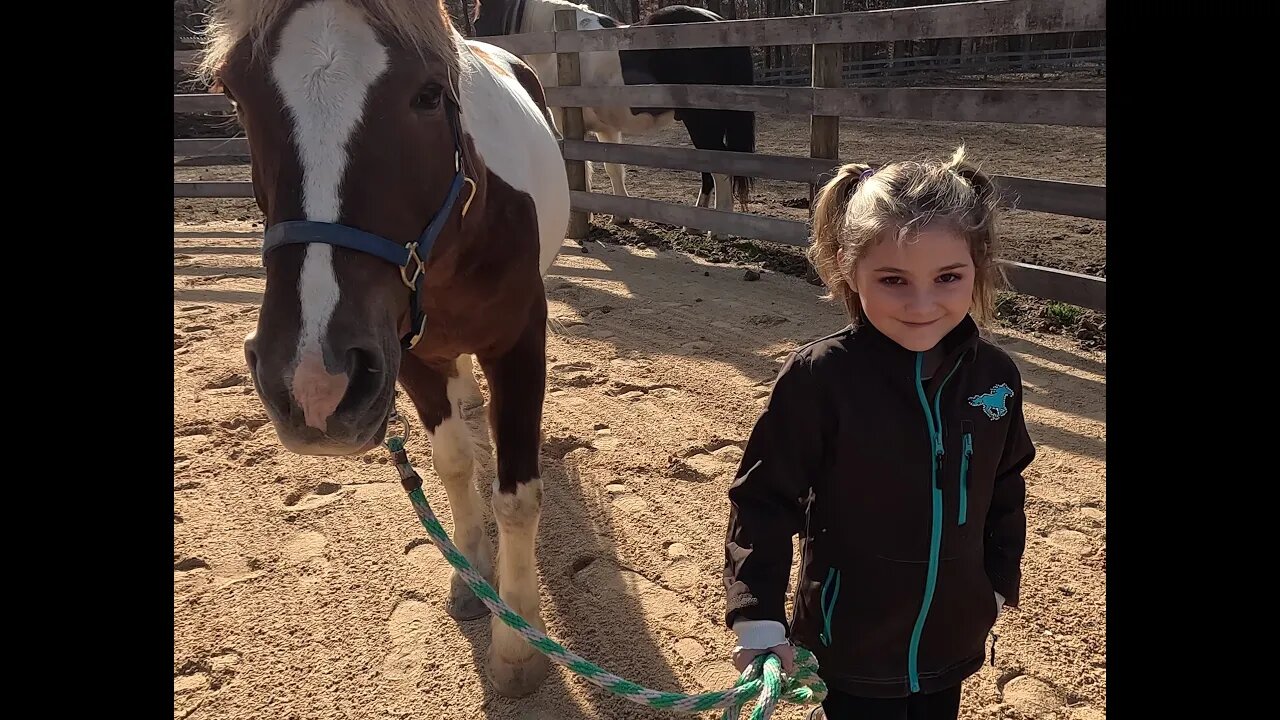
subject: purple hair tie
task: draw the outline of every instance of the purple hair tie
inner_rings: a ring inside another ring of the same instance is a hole
[[[869,168],[861,173],[859,178],[859,182],[865,181],[875,173],[875,169]]]

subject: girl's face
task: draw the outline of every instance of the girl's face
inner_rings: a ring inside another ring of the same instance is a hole
[[[896,230],[890,231],[858,261],[851,284],[857,293],[866,317],[878,330],[906,349],[913,351],[928,351],[964,319],[971,306],[976,272],[967,241],[952,229],[926,227],[910,240],[900,243],[893,239]]]

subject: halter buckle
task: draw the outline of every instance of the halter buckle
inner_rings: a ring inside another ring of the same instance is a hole
[[[404,266],[401,266],[400,271],[403,283],[411,290],[417,290],[417,282],[424,269],[424,264],[417,254],[418,242],[411,242],[404,246],[409,252],[409,257]],[[411,276],[407,274],[411,266],[413,268]]]

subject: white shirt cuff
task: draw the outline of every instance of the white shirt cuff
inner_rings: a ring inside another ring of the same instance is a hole
[[[739,620],[733,624],[733,631],[737,634],[739,647],[746,649],[761,650],[788,643],[785,627],[780,622],[769,620]]]

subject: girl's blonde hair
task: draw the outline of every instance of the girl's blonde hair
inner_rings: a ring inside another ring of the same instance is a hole
[[[996,288],[1006,280],[999,265],[996,221],[999,195],[990,178],[967,161],[963,145],[956,150],[949,161],[905,161],[892,163],[875,170],[865,164],[846,164],[840,168],[835,178],[822,187],[816,196],[813,217],[813,238],[807,256],[830,292],[828,297],[842,302],[855,325],[864,319],[860,300],[849,281],[858,262],[888,230],[900,241],[930,223],[947,223],[967,240],[976,270],[971,313],[977,322],[984,324],[993,317]],[[845,267],[839,267],[838,254],[843,247]]]

